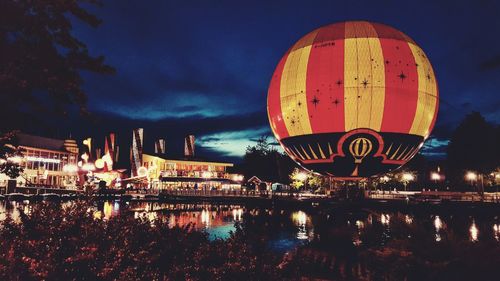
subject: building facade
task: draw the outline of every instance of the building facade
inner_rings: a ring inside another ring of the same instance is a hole
[[[237,189],[241,187],[240,181],[243,179],[237,175],[228,173],[226,168],[234,166],[230,163],[205,161],[191,159],[187,160],[183,159],[169,159],[159,156],[147,154],[143,154],[143,169],[149,179],[150,187],[162,190],[188,189],[201,190],[224,190]]]
[[[19,147],[23,149],[23,157],[15,160],[24,168],[23,172],[17,179],[18,186],[36,186],[40,185],[54,187],[76,188],[78,180],[77,165],[79,150],[76,141],[71,139],[65,140],[54,139],[24,134],[17,134]],[[1,174],[0,179],[4,185],[8,179],[7,175]]]

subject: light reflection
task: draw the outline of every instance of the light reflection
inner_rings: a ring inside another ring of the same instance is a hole
[[[358,230],[360,230],[364,228],[364,226],[365,226],[363,221],[359,220],[356,221],[356,225],[358,228]]]
[[[436,242],[440,242],[442,239],[440,232],[440,231],[443,227],[443,223],[441,219],[438,215],[436,215],[434,220],[435,234],[435,240]]]
[[[205,209],[203,209],[201,215],[201,220],[202,224],[206,225],[205,226],[205,227],[209,227],[210,225],[210,213]]]
[[[389,225],[390,221],[390,215],[388,214],[381,214],[381,216],[380,220],[383,225]]]
[[[309,237],[308,236],[307,229],[306,227],[308,218],[305,212],[301,211],[297,211],[297,212],[292,213],[292,221],[296,224],[298,228],[297,233],[297,239],[302,240],[308,239]]]
[[[494,236],[495,240],[500,241],[500,225],[498,224],[494,224],[493,227]]]
[[[405,223],[409,225],[413,223],[413,217],[409,215],[405,215]]]
[[[242,217],[243,210],[241,208],[237,208],[232,210],[233,218],[234,221],[241,221]]]
[[[476,225],[474,220],[473,220],[471,225],[469,229],[470,235],[470,241],[475,242],[479,241],[478,240],[479,231]]]

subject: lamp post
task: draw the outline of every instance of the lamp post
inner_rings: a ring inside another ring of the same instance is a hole
[[[443,177],[439,172],[432,172],[431,175],[431,180],[433,180],[435,184],[436,188],[438,185],[438,181],[441,181]]]
[[[466,180],[470,181],[470,185],[473,186],[474,186],[474,184],[477,179],[477,174],[471,171],[470,171],[466,173],[465,178]]]
[[[409,183],[410,182],[414,180],[415,178],[413,174],[409,173],[403,173],[401,179],[402,177],[402,179],[404,186],[406,192],[407,190],[407,186]]]

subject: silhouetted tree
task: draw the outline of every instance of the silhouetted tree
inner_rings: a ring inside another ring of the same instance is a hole
[[[12,179],[16,178],[23,172],[23,168],[20,165],[18,161],[16,161],[22,154],[22,150],[17,144],[17,138],[15,132],[11,132],[6,134],[0,135],[0,173],[6,175]]]
[[[450,140],[447,150],[447,160],[449,177],[455,182],[462,181],[466,170],[472,170],[484,174],[489,173],[500,166],[500,131],[499,127],[487,122],[481,114],[476,111],[466,116],[466,117],[454,132]]]
[[[97,27],[101,21],[81,6],[83,2],[98,5],[101,1],[93,0],[82,1],[70,0],[38,1],[34,0],[6,0],[0,2],[0,101],[2,105],[0,130],[18,129],[40,119],[39,115],[54,114],[66,114],[73,104],[85,113],[86,96],[82,88],[83,82],[80,72],[85,71],[100,73],[110,73],[115,72],[113,68],[104,64],[104,56],[94,57],[89,55],[87,46],[71,34],[73,24],[72,20],[76,19],[93,27]]]
[[[253,176],[257,176],[262,180],[275,182],[288,183],[289,181],[289,176],[296,164],[286,155],[278,151],[268,142],[267,137],[264,136],[259,138],[255,146],[248,146],[242,162],[243,173],[246,179],[248,179]]]

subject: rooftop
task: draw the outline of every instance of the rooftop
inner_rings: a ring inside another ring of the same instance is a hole
[[[30,147],[42,149],[58,151],[62,151],[66,152],[65,145],[64,147],[65,140],[56,139],[30,135],[22,133],[18,133],[17,135],[19,146]]]

